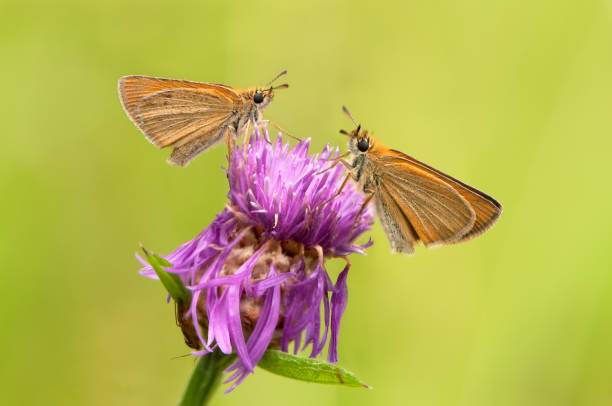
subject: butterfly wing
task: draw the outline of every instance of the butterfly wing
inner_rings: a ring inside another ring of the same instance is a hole
[[[215,122],[213,121],[205,124],[192,133],[185,137],[175,144],[172,152],[167,161],[169,164],[177,166],[185,166],[195,157],[221,140],[225,134],[229,132],[227,126],[221,126],[222,122]]]
[[[476,215],[475,221],[473,227],[456,242],[466,241],[483,233],[489,229],[496,223],[500,216],[503,209],[502,205],[492,197],[450,176],[428,165],[398,151],[390,150],[394,157],[384,159],[394,159],[402,165],[406,165],[426,172],[431,176],[442,180],[456,190],[470,205]]]
[[[241,100],[235,89],[223,85],[139,76],[128,76],[119,79],[119,93],[122,104],[129,117],[142,131],[148,140],[160,148],[179,143],[185,144],[200,136],[205,135],[213,136],[216,132],[210,131],[210,127],[219,126],[225,122],[231,117],[235,104]]]
[[[388,223],[387,228],[400,230],[399,236],[406,245],[410,246],[408,250],[404,249],[399,251],[411,253],[414,241],[422,241],[428,248],[451,243],[458,240],[473,227],[476,217],[474,211],[468,202],[452,187],[443,181],[420,168],[388,157],[384,158],[377,161],[376,177],[378,182],[377,195],[377,203],[383,206],[381,211],[389,210],[390,215],[382,221]],[[402,247],[402,243],[396,241],[392,246]]]
[[[405,214],[405,210],[384,185],[374,191],[374,199],[379,219],[390,244],[392,252],[399,252],[407,254],[414,254],[414,246],[419,239],[418,235]]]

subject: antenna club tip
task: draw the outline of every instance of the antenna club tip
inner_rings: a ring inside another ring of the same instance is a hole
[[[267,83],[266,84],[265,86],[271,85],[272,83],[287,73],[287,70],[285,70],[283,71],[277,75],[276,76],[276,77]]]
[[[357,126],[357,123],[349,111],[346,106],[343,106],[343,112],[350,118],[353,123]]]

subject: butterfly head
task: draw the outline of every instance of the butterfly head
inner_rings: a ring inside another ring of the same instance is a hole
[[[344,130],[340,130],[340,133],[349,137],[348,144],[348,148],[350,153],[354,155],[358,155],[367,153],[372,147],[372,141],[368,134],[367,130],[361,128],[361,125],[358,125],[357,128],[350,132]]]
[[[274,98],[274,90],[279,89],[287,88],[290,86],[288,84],[284,84],[276,86],[271,86],[271,83],[278,79],[280,77],[286,74],[286,70],[279,74],[273,79],[260,89],[261,88],[256,88],[254,92],[251,97],[253,102],[261,109],[265,108],[271,103]]]
[[[275,87],[271,87],[264,89],[256,88],[252,95],[252,102],[256,104],[260,109],[264,109],[273,101],[274,97],[274,91],[277,89],[288,88],[288,84],[284,84]]]
[[[361,128],[361,124],[357,124],[348,110],[344,105],[343,110],[353,122],[356,126],[356,129],[350,132],[344,130],[340,130],[340,133],[349,137],[348,144],[348,148],[350,153],[354,155],[358,155],[367,153],[371,149],[373,145],[372,139],[369,136],[367,130]]]

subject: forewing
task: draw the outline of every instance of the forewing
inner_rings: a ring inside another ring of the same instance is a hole
[[[203,127],[214,123],[217,127],[231,117],[234,104],[229,102],[217,93],[201,89],[174,89],[155,93],[144,98],[137,104],[137,123],[151,142],[160,147],[164,147],[179,142],[188,142],[193,134]]]
[[[419,167],[389,159],[376,161],[375,171],[381,200],[387,202],[387,206],[396,208],[393,217],[402,229],[411,230],[413,233],[402,233],[423,242],[428,248],[457,241],[472,228],[475,221],[475,214],[469,203],[451,186],[433,176]]]
[[[221,85],[139,76],[130,76],[119,79],[119,92],[122,104],[128,115],[154,145],[161,147],[171,145],[184,138],[201,130],[204,125],[212,123],[223,123],[231,114],[235,103],[239,102],[238,94],[231,88]],[[182,142],[189,142],[190,138]]]
[[[456,190],[470,205],[474,211],[476,216],[473,227],[464,234],[457,242],[465,241],[481,234],[493,226],[499,218],[503,209],[500,203],[490,196],[448,175],[428,165],[398,151],[390,150],[394,154],[392,158],[383,157],[386,160],[396,160],[420,169],[428,173],[432,176],[441,179]]]

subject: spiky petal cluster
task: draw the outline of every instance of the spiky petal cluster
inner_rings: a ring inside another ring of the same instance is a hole
[[[267,348],[279,348],[287,352],[292,341],[294,352],[311,345],[310,357],[315,357],[320,354],[329,336],[328,361],[337,362],[337,342],[340,320],[346,305],[349,262],[333,284],[326,270],[325,259],[332,257],[345,257],[352,253],[362,253],[372,243],[357,244],[354,240],[371,226],[373,218],[369,208],[357,216],[365,197],[350,183],[335,197],[343,180],[342,164],[327,171],[338,152],[327,146],[320,155],[308,156],[309,140],[302,141],[292,148],[279,137],[274,144],[270,143],[265,129],[265,137],[255,133],[246,144],[234,148],[227,171],[230,188],[228,205],[203,232],[165,257],[174,266],[167,271],[177,273],[192,293],[191,305],[180,316],[187,343],[196,341],[201,350],[194,353],[201,356],[217,347],[225,354],[236,352],[239,358],[227,370],[233,373],[227,381],[235,380],[231,390],[251,372]],[[141,271],[146,276],[156,277],[149,267]],[[189,329],[197,339],[187,340]]]

